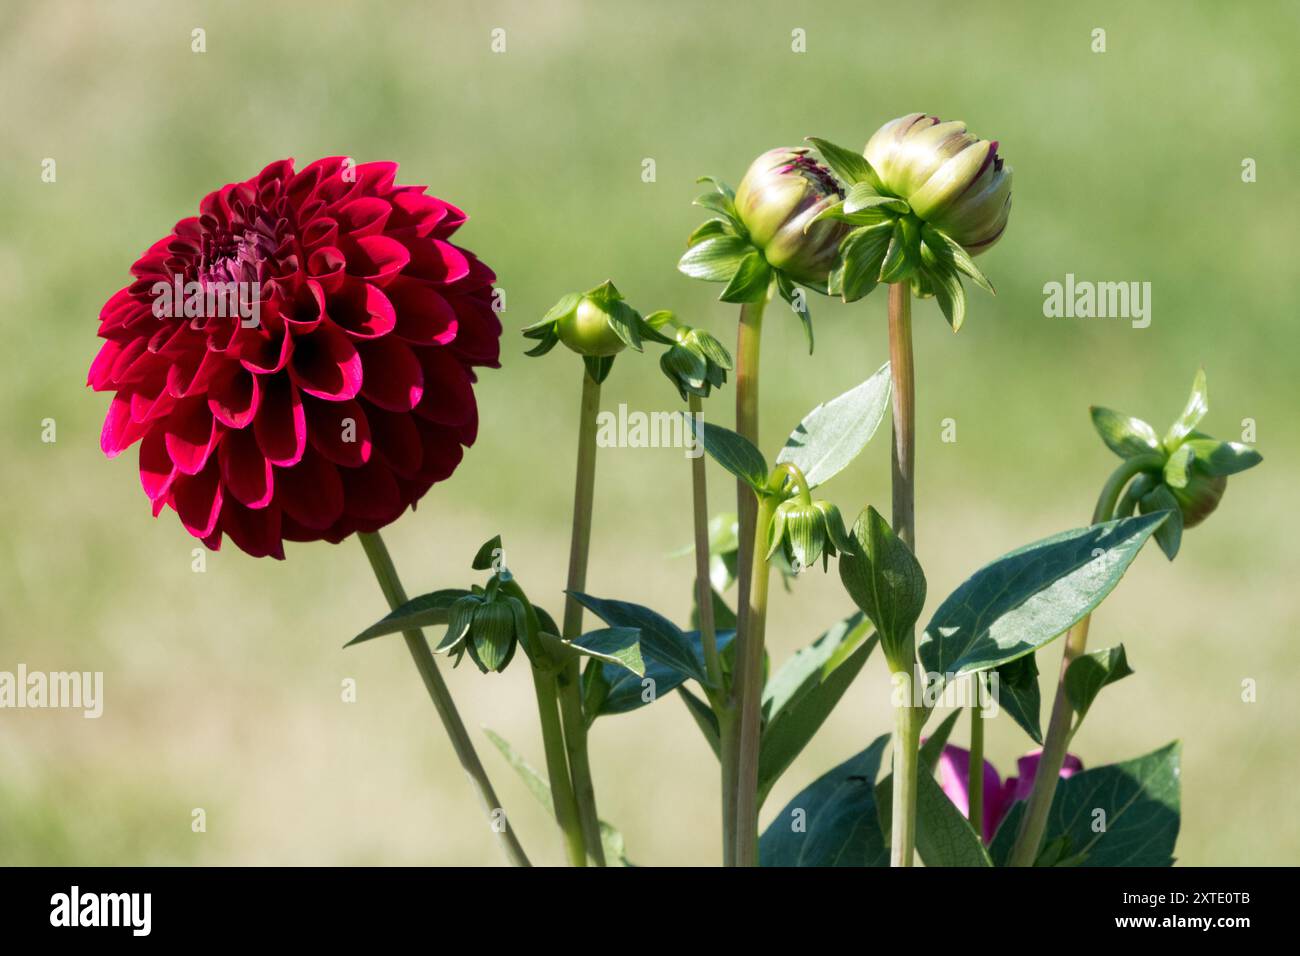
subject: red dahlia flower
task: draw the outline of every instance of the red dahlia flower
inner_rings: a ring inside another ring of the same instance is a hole
[[[114,294],[101,311],[99,335],[107,340],[88,371],[91,387],[114,392],[100,443],[111,458],[140,439],[139,472],[155,515],[170,506],[190,533],[215,550],[225,534],[250,555],[283,558],[283,541],[340,540],[356,531],[374,531],[391,522],[454,469],[477,432],[474,366],[498,367],[500,324],[492,307],[493,271],[448,238],[467,219],[462,211],[414,186],[396,186],[396,163],[360,164],[338,157],[316,161],[295,174],[292,159],[273,163],[252,179],[223,187],[202,200],[199,216],[185,219],[134,263],[132,284]]]

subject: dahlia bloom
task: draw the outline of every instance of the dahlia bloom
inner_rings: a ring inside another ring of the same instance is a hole
[[[1018,759],[1018,775],[1002,781],[995,767],[989,761],[984,761],[982,838],[986,844],[990,844],[999,826],[1017,802],[1028,799],[1041,755],[1041,750],[1036,750]],[[946,745],[938,762],[939,781],[942,789],[964,816],[969,814],[968,776],[970,763],[970,751],[953,745]],[[1075,755],[1067,754],[1060,775],[1061,779],[1066,779],[1083,769],[1082,761]]]
[[[111,458],[139,441],[139,473],[156,517],[166,506],[176,512],[187,531],[216,551],[225,535],[249,555],[283,557],[283,541],[340,540],[357,531],[375,531],[397,518],[435,483],[450,476],[476,435],[475,366],[498,367],[500,323],[492,307],[494,272],[448,239],[467,218],[462,211],[414,186],[395,186],[396,163],[358,164],[333,156],[294,171],[292,160],[277,161],[248,181],[226,185],[203,199],[198,216],[183,219],[133,265],[133,282],[113,295],[101,311],[99,335],[106,340],[89,370],[88,385],[114,394],[101,435],[102,450]]]

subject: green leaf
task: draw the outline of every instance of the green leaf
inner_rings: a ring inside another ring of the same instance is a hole
[[[925,575],[910,549],[895,534],[879,513],[869,506],[859,517],[852,532],[857,547],[855,552],[842,554],[839,560],[840,577],[851,598],[874,624],[880,636],[883,650],[893,671],[911,667],[914,625],[923,607],[926,594]]]
[[[1068,861],[1083,866],[1131,867],[1171,865],[1180,823],[1179,770],[1180,746],[1176,741],[1152,753],[1133,760],[1079,772],[1059,782],[1047,821],[1044,844],[1049,847],[1056,841],[1066,841]],[[1003,865],[1011,852],[1026,805],[1018,802],[998,830],[990,850],[994,860]]]
[[[690,235],[687,240],[688,247],[694,246],[706,239],[724,236],[736,236],[735,227],[729,219],[715,217],[707,220],[699,225]]]
[[[723,214],[730,218],[736,216],[736,212],[732,198],[722,193],[716,191],[702,194],[693,200],[694,204]]]
[[[623,668],[636,677],[644,676],[647,670],[640,647],[641,631],[634,627],[610,627],[585,633],[572,641],[567,641],[545,632],[540,635],[545,646],[558,662],[580,656],[587,656],[605,663]]]
[[[992,867],[992,861],[981,839],[968,820],[944,792],[930,772],[918,773],[916,808],[916,850],[927,867]]]
[[[620,340],[635,351],[642,351],[641,332],[644,323],[639,314],[624,301],[616,300],[609,304],[607,315],[607,323]]]
[[[733,475],[746,483],[757,492],[763,492],[769,471],[767,464],[762,454],[749,440],[735,432],[707,421],[702,422],[689,415],[687,420],[695,435],[696,439],[702,443],[706,451],[725,469]]]
[[[546,810],[548,814],[554,816],[554,805],[549,782],[519,754],[505,739],[489,728],[484,728],[485,734],[519,776],[529,791]],[[611,825],[602,820],[599,823],[602,847],[608,865],[632,866],[626,857],[625,843],[622,834]]]
[[[889,856],[885,836],[880,828],[875,807],[875,780],[889,735],[881,735],[865,750],[836,767],[799,792],[774,819],[759,840],[759,863],[766,867],[818,866],[831,867],[888,866]]]
[[[683,686],[676,689],[686,705],[689,712],[717,758],[721,759],[720,731],[716,717],[709,705],[698,698]]]
[[[579,592],[568,592],[580,603],[612,627],[620,628],[639,629],[641,652],[647,663],[658,662],[708,686],[702,662],[681,630],[670,621],[649,608],[628,602],[601,599]],[[655,693],[665,693],[666,689],[658,688]]]
[[[917,645],[925,671],[952,678],[965,673],[996,667],[1031,652],[1055,638],[1096,607],[1110,593],[1146,541],[1166,517],[1162,514],[1116,520],[1058,534],[1011,552],[978,571],[949,596],[937,610]]]
[[[955,267],[939,264],[928,270],[928,276],[932,282],[936,300],[954,332],[958,332],[964,323],[966,312],[966,299],[965,292]]]
[[[892,283],[901,281],[915,270],[918,260],[918,251],[914,226],[906,219],[900,219],[895,221],[891,237],[881,267],[879,281],[883,283]]]
[[[767,296],[772,274],[771,268],[761,253],[753,250],[743,257],[723,292],[719,297],[721,301],[733,303],[752,303],[761,301]]]
[[[1041,726],[1041,699],[1035,653],[1030,653],[999,666],[996,670],[998,677],[997,703],[1030,737],[1033,741],[1041,746],[1043,742]]]
[[[778,291],[782,298],[791,308],[800,319],[808,345],[810,355],[814,348],[814,337],[811,316],[807,304],[806,296],[798,293],[796,284],[783,272],[776,270],[775,275]]]
[[[826,163],[845,185],[850,186],[860,183],[875,183],[875,176],[868,161],[858,153],[817,137],[808,137],[806,141],[813,144]]]
[[[483,544],[476,553],[471,565],[474,570],[485,570],[494,569],[503,552],[501,536],[498,534]]]
[[[922,227],[922,242],[928,246],[941,261],[947,257],[958,270],[969,277],[979,286],[991,294],[997,295],[995,288],[978,267],[966,249],[943,232],[927,223]]]
[[[857,301],[871,292],[877,285],[883,261],[893,235],[893,225],[889,221],[857,229],[850,233],[840,245],[837,267],[840,274],[837,282],[839,294],[844,302]]]
[[[1122,458],[1128,458],[1157,451],[1160,446],[1159,438],[1153,427],[1141,419],[1125,415],[1101,406],[1093,406],[1090,410],[1092,421],[1096,430],[1109,449]]]
[[[1211,477],[1228,476],[1248,469],[1262,462],[1262,456],[1250,446],[1241,443],[1221,441],[1210,438],[1199,438],[1193,437],[1185,441],[1178,451],[1186,448],[1190,449],[1198,469]]]
[[[874,434],[889,408],[891,391],[890,366],[886,363],[864,382],[833,399],[814,408],[801,422],[787,439],[777,458],[777,463],[793,463],[801,469],[810,489],[823,484],[850,464]]]
[[[688,276],[708,281],[729,282],[736,273],[743,259],[755,251],[747,240],[736,236],[720,236],[705,239],[691,246],[679,261],[677,269]]]
[[[616,356],[584,356],[584,364],[588,375],[598,384],[603,383],[611,370]]]
[[[862,614],[857,613],[837,623],[809,646],[800,650],[770,678],[763,690],[762,713],[765,721],[761,736],[758,780],[759,806],[777,780],[789,767],[820,728],[866,662],[877,642]]]
[[[378,637],[409,630],[414,630],[448,623],[449,609],[455,601],[472,593],[463,589],[441,589],[409,600],[343,646],[348,647]]]
[[[1170,428],[1164,439],[1164,446],[1167,451],[1173,452],[1197,426],[1208,410],[1208,401],[1206,377],[1204,367],[1196,371],[1190,396],[1182,413]]]
[[[525,334],[531,330],[550,325],[571,314],[577,308],[583,296],[578,293],[567,293],[556,304],[551,307],[540,321],[525,329]]]
[[[910,207],[906,201],[896,197],[879,194],[869,182],[859,182],[849,188],[843,204],[843,213],[850,215],[872,209],[887,210],[901,215],[910,212]]]
[[[1183,444],[1169,456],[1165,463],[1163,470],[1164,483],[1171,488],[1185,488],[1190,478],[1190,471],[1194,457],[1194,450]]]
[[[1072,708],[1078,716],[1078,723],[1082,722],[1095,698],[1102,688],[1132,674],[1126,658],[1125,650],[1122,644],[1115,647],[1088,652],[1072,661],[1067,669],[1065,679],[1065,690]]]
[[[654,702],[675,690],[680,690],[688,678],[679,668],[661,662],[646,655],[646,672],[644,677],[638,677],[621,668],[604,672],[608,687],[599,707],[593,712],[593,716],[605,716],[631,712]],[[696,630],[683,634],[703,669],[703,648],[701,633]],[[731,646],[736,632],[732,629],[720,629],[715,633],[719,652],[727,659],[725,653]]]
[[[1180,548],[1184,522],[1178,502],[1173,493],[1162,483],[1140,498],[1138,502],[1138,511],[1144,515],[1152,515],[1167,514],[1167,519],[1155,532],[1156,542],[1169,561],[1174,560]]]

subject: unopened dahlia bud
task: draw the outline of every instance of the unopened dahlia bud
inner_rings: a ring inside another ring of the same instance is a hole
[[[690,394],[707,398],[712,389],[721,387],[725,383],[727,371],[733,368],[732,359],[729,353],[716,338],[703,329],[692,328],[679,322],[668,312],[649,315],[646,322],[673,338],[674,344],[662,354],[660,361],[661,369],[677,388],[684,401]]]
[[[780,548],[791,567],[797,572],[808,568],[820,558],[825,570],[829,558],[842,551],[853,552],[853,546],[846,531],[839,511],[834,505],[824,501],[807,502],[798,497],[781,502],[775,510],[769,532],[769,560]]]
[[[1000,238],[1008,222],[1011,204],[1012,170],[998,154],[998,141],[983,140],[969,133],[963,121],[942,122],[936,117],[915,112],[886,123],[869,139],[863,154],[877,178],[880,191],[906,200],[914,214],[975,255],[987,249]]]
[[[525,337],[540,340],[526,355],[539,356],[551,350],[557,342],[562,342],[573,351],[587,358],[610,358],[628,346],[641,352],[643,338],[669,345],[672,341],[663,337],[647,324],[640,314],[625,302],[621,294],[610,280],[585,293],[568,293],[538,322],[521,330]]]
[[[1248,469],[1262,461],[1262,456],[1246,444],[1217,440],[1195,429],[1209,409],[1204,369],[1198,371],[1185,409],[1161,439],[1149,423],[1099,406],[1092,409],[1093,424],[1108,447],[1127,462],[1131,470],[1140,470],[1127,487],[1116,509],[1116,516],[1127,516],[1135,507],[1144,514],[1167,510],[1173,514],[1155,531],[1155,539],[1170,561],[1178,554],[1182,532],[1201,524],[1218,506],[1226,489],[1228,476]]]
[[[782,147],[765,152],[752,163],[736,191],[734,207],[754,246],[761,250],[769,265],[784,272],[795,281],[814,287],[824,287],[840,242],[847,231],[847,225],[830,220],[816,221],[819,213],[843,199],[843,190],[830,169],[813,158],[808,149]]]
[[[437,647],[437,652],[454,654],[457,665],[466,652],[481,672],[503,671],[513,657],[519,642],[526,638],[523,605],[514,597],[501,594],[494,579],[486,589],[475,587],[474,591],[455,601],[449,610],[449,621],[447,633]]]

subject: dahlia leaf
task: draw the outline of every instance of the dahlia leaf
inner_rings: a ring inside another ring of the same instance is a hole
[[[1077,721],[1081,723],[1099,692],[1106,686],[1134,673],[1127,661],[1125,649],[1122,644],[1115,647],[1088,652],[1072,661],[1067,669],[1065,679],[1065,690],[1071,706],[1077,715]]]
[[[827,164],[843,182],[848,187],[861,183],[873,183],[875,179],[871,166],[863,156],[853,151],[816,137],[808,137],[807,141],[813,144]]]
[[[748,439],[729,429],[706,421],[698,421],[693,417],[688,417],[688,422],[697,440],[701,442],[708,453],[729,472],[746,483],[757,492],[763,492],[769,469],[763,455]]]
[[[360,633],[344,646],[349,647],[379,637],[408,630],[413,630],[449,623],[449,610],[454,602],[469,595],[469,591],[462,589],[443,589],[419,596],[404,603],[376,623]]]
[[[1116,520],[1058,534],[1010,552],[975,573],[940,605],[918,642],[919,657],[926,671],[952,679],[962,674],[994,668],[1033,651],[1059,636],[1092,610],[1113,590],[1148,538],[1169,516],[1163,513]]]
[[[787,439],[777,458],[777,463],[791,463],[799,467],[810,489],[824,484],[850,464],[859,454],[873,436],[889,408],[891,391],[890,366],[888,361],[867,380],[829,401],[819,405],[807,414]]]
[[[761,301],[767,294],[771,279],[772,270],[761,253],[756,250],[752,250],[742,258],[723,293],[719,297],[721,301],[733,303],[749,303]]]
[[[1090,410],[1093,426],[1109,449],[1122,458],[1127,458],[1155,452],[1160,448],[1159,437],[1153,427],[1144,421],[1100,406],[1093,406]]]

